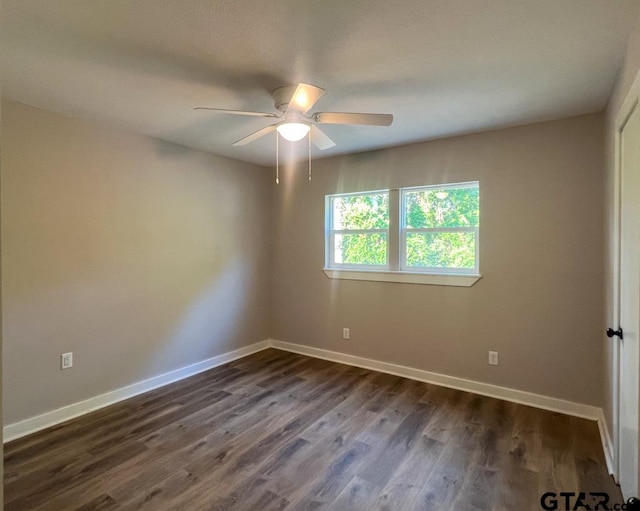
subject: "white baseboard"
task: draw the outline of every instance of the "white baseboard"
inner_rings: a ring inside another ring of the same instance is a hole
[[[400,365],[297,344],[268,339],[158,376],[79,402],[3,427],[4,442],[8,442],[118,402],[192,376],[202,372],[271,347],[276,349],[381,372],[477,394],[530,406],[546,410],[597,421],[608,470],[613,474],[613,446],[602,409],[597,407],[523,391],[432,372]]]
[[[598,420],[598,425],[608,471],[617,481],[617,475],[614,466],[614,445],[611,438],[603,410],[600,409]]]
[[[610,436],[602,408],[509,388],[441,374],[391,363],[374,360],[352,355],[296,344],[274,340],[270,340],[270,346],[274,348],[339,363],[360,367],[450,388],[504,400],[537,408],[596,421],[598,425],[608,472],[615,478],[613,448],[613,443]]]
[[[528,392],[441,374],[386,362],[379,361],[322,349],[284,342],[271,339],[271,347],[313,357],[381,372],[464,391],[526,405],[546,410],[598,421],[602,415],[602,408]]]
[[[5,443],[44,429],[118,402],[189,377],[232,361],[271,347],[271,342],[266,340],[225,353],[185,367],[102,394],[22,421],[4,426],[3,435]]]

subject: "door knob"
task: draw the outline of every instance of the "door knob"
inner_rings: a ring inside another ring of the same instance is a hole
[[[637,497],[632,497],[628,499],[626,508],[630,511],[636,511],[640,510],[640,501]]]
[[[620,329],[614,331],[612,328],[607,328],[606,333],[607,337],[611,338],[614,336],[618,336],[622,341],[623,337],[623,332],[622,328],[618,328]]]

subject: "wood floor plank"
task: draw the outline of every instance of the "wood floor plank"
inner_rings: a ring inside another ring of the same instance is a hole
[[[541,472],[542,442],[542,429],[540,424],[541,416],[537,409],[529,407],[521,407],[515,417],[513,429],[510,440],[509,449],[509,453],[520,460],[520,466],[534,472]]]
[[[324,408],[319,408],[318,403],[329,410],[335,404],[331,399],[338,401],[345,399],[341,394],[348,384],[352,386],[357,382],[354,376],[347,379],[347,374],[355,372],[351,369],[344,366],[336,369],[336,375],[346,377],[338,384],[328,379],[321,385],[315,387],[301,397],[298,402],[298,407],[283,413],[261,416],[264,421],[231,439],[216,445],[208,457],[200,456],[195,462],[186,464],[186,469],[201,479],[198,487],[193,490],[206,489],[230,478],[240,478],[255,465],[278,450],[280,446],[324,412]]]
[[[440,387],[435,389],[427,395],[427,402],[436,406],[436,409],[433,416],[426,427],[424,433],[431,438],[446,444],[453,433],[454,428],[462,419],[463,412],[472,397],[470,394],[455,390]]]
[[[123,495],[119,497],[120,507],[121,511],[154,511],[163,509],[167,509],[171,502],[175,502],[180,495],[189,494],[191,489],[199,482],[199,479],[191,473],[182,469],[176,470],[174,469],[173,473],[167,478],[162,481],[148,485],[128,495]]]
[[[596,423],[359,368],[274,350],[266,350],[5,445],[5,510],[10,511],[183,511],[216,510],[247,511],[422,510],[490,511],[539,509],[541,494],[547,491],[606,491],[612,503],[622,502],[620,492],[607,473]]]
[[[323,470],[319,472],[319,476],[312,482],[309,489],[305,488],[299,493],[295,509],[319,509],[328,503],[332,503],[355,475],[356,471],[371,450],[370,446],[359,441],[355,441],[340,452],[337,457],[333,458],[331,464]]]
[[[119,505],[115,501],[115,500],[108,495],[104,494],[105,495],[100,495],[91,501],[78,507],[74,508],[74,511],[110,511],[119,509]]]
[[[379,488],[383,488],[389,481],[397,467],[401,466],[420,437],[420,433],[425,426],[432,409],[429,405],[418,403],[415,409],[403,420],[395,431],[390,435],[384,448],[359,475],[363,479],[375,485]]]
[[[464,483],[464,479],[472,463],[470,453],[461,447],[452,442],[446,444],[423,488],[420,502],[425,510],[455,509],[454,504]]]
[[[500,472],[498,482],[497,501],[496,510],[500,511],[515,510],[532,511],[540,509],[539,479],[539,474],[522,467],[520,461],[514,457],[509,461],[504,464],[503,468]]]
[[[285,465],[279,466],[277,472],[268,467],[259,467],[258,472],[272,479],[269,487],[276,493],[288,495],[292,501],[311,495],[316,498],[322,498],[322,491],[326,493],[328,489],[325,483],[317,480],[332,469],[336,478],[336,466],[332,467],[334,460],[340,460],[341,453],[350,452],[356,453],[370,451],[370,447],[356,441],[358,431],[372,419],[366,411],[359,413],[355,413],[329,431],[323,436],[315,439],[304,457],[297,455],[299,459]],[[344,471],[347,464],[354,466],[365,458],[352,455],[351,459],[344,459],[340,468]],[[353,445],[354,451],[349,450]],[[303,435],[297,438],[305,438]]]
[[[485,511],[492,508],[496,495],[499,476],[497,471],[478,464],[472,464],[467,470],[463,483],[454,505],[453,509],[460,511]]]
[[[327,509],[339,511],[360,510],[373,510],[377,508],[376,503],[378,499],[378,493],[374,483],[371,483],[356,476],[349,482],[335,500]]]
[[[415,443],[409,454],[402,463],[393,472],[389,481],[388,486],[401,485],[406,488],[415,488],[420,489],[424,487],[426,482],[431,475],[437,464],[444,449],[445,445],[424,435],[422,435]]]
[[[142,444],[131,444],[112,449],[109,453],[101,457],[93,459],[88,463],[84,461],[70,464],[60,471],[49,471],[39,472],[33,477],[12,482],[5,489],[6,500],[5,511],[20,511],[33,508],[51,499],[52,496],[83,483],[99,472],[107,470],[116,465],[127,461],[147,449]]]

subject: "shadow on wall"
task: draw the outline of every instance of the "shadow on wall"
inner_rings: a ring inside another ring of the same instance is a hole
[[[109,277],[70,280],[26,295],[23,300],[10,302],[6,334],[16,341],[6,347],[11,355],[16,357],[16,350],[30,353],[28,363],[10,365],[4,369],[11,377],[5,380],[9,391],[6,396],[11,414],[5,418],[9,424],[160,374],[187,366],[240,347],[255,339],[255,320],[249,316],[251,310],[255,311],[256,294],[253,286],[256,270],[246,258],[237,257],[204,271],[201,264],[196,272],[179,272],[177,268],[164,268],[163,275],[155,271],[142,282],[137,270],[115,279],[112,271]],[[74,368],[69,371],[59,371],[59,352],[74,351]],[[60,390],[55,393],[42,392],[45,387]]]
[[[252,270],[243,258],[238,258],[231,261],[217,272],[214,280],[210,281],[200,294],[188,303],[176,327],[170,335],[149,358],[150,368],[163,367],[174,367],[176,359],[180,360],[185,358],[185,351],[188,351],[186,358],[199,361],[237,348],[241,345],[234,345],[234,341],[241,337],[241,331],[246,321],[248,304],[252,303]]]

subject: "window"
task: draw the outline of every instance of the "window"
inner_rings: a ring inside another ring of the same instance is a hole
[[[328,211],[330,228],[328,244],[328,259],[330,267],[352,268],[384,269],[388,268],[389,206],[389,191],[363,193],[333,196],[328,197],[327,207]]]
[[[471,182],[326,196],[326,273],[332,278],[355,278],[359,280],[382,280],[459,285],[472,285],[479,277],[479,182]],[[448,279],[430,279],[425,276],[448,276]]]
[[[478,182],[458,185],[401,189],[402,205],[401,270],[465,273],[478,273],[479,197],[479,189]]]

